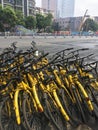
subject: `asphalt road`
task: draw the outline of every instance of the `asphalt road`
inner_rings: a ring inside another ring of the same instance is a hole
[[[34,41],[35,41],[38,48],[43,51],[48,52],[50,56],[61,50],[66,48],[73,47],[74,49],[81,48],[89,48],[88,52],[87,53],[94,53],[94,59],[98,60],[98,37],[94,36],[95,37],[89,37],[91,36],[87,37],[83,36],[83,37],[76,36],[74,37],[70,36],[66,37],[42,37],[38,36],[34,37],[30,36],[32,37],[27,36],[23,37],[15,36],[11,36],[13,37],[0,37],[0,46],[1,50],[5,48],[10,46],[12,42],[18,41],[17,42],[17,47],[27,49],[29,47],[31,47],[31,42]],[[94,130],[98,130],[98,122],[95,123],[92,121],[93,119],[89,121],[91,123],[89,123],[93,129]],[[86,128],[88,127],[84,125],[79,126],[77,129],[74,130],[92,130],[90,128]],[[52,128],[48,126],[47,129],[48,130],[53,130]],[[71,128],[69,126],[68,130],[73,130],[75,129]],[[85,53],[83,54],[81,55],[85,55]]]
[[[8,47],[12,44],[10,43],[17,41],[17,46],[20,47],[24,48],[29,47],[31,42],[34,41],[36,42],[38,47],[41,49],[47,51],[45,52],[49,51],[52,54],[58,51],[68,47],[80,48],[80,47],[84,48],[87,47],[91,49],[89,50],[93,50],[97,52],[98,46],[97,48],[98,44],[98,37],[94,36],[92,37],[88,36],[88,37],[83,36],[79,37],[80,36],[73,36],[75,37],[70,36],[64,37],[66,38],[59,36],[61,37],[54,37],[50,36],[49,38],[49,36],[45,37],[39,36],[31,37],[33,36],[23,36],[25,37],[21,36],[23,37],[17,36],[13,36],[9,37],[0,37],[0,48],[3,48]]]

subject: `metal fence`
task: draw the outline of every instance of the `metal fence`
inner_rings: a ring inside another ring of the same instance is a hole
[[[92,36],[98,36],[98,35],[94,34],[91,35],[86,33],[81,34],[77,33],[72,33],[68,35],[63,34],[49,33],[34,33],[30,34],[28,33],[24,34],[26,33],[23,33],[19,32],[21,33],[11,32],[0,32],[0,37],[7,37],[5,38],[12,36],[20,36],[18,37],[26,36],[39,37],[45,37],[43,38],[51,37],[58,38],[56,37],[61,37],[66,38],[64,37],[72,36],[72,38],[76,36],[80,36],[78,37],[85,36],[86,37],[90,36],[94,37]]]

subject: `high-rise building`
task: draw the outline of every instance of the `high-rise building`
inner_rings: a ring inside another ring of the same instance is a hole
[[[0,4],[3,6],[1,7],[10,6],[16,10],[21,11],[22,12],[24,16],[35,15],[35,0],[0,0]]]
[[[27,16],[31,15],[35,15],[36,14],[35,10],[36,12],[35,7],[35,0],[23,0],[24,2],[23,1],[24,7],[23,5],[24,9],[24,14]]]
[[[48,9],[49,10],[53,10],[54,12],[54,14],[55,18],[59,18],[72,17],[74,16],[74,10],[75,0],[42,0],[42,8]]]
[[[69,17],[73,17],[74,16],[74,12],[75,0],[58,0],[57,13],[57,17],[60,18],[61,17],[62,18]]]
[[[54,13],[54,17],[56,17],[57,7],[57,0],[42,0],[42,5],[41,3],[42,7],[42,8],[53,11]]]

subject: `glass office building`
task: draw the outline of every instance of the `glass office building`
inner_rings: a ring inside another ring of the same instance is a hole
[[[58,0],[57,13],[57,17],[59,18],[72,17],[74,16],[74,12],[75,0]]]

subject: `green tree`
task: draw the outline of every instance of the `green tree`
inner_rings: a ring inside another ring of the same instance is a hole
[[[25,18],[25,27],[29,29],[34,29],[36,26],[36,18],[32,16],[29,16]]]
[[[16,23],[17,25],[21,25],[25,26],[25,21],[24,20],[23,13],[20,11],[16,11],[16,15],[17,19]]]
[[[3,12],[2,5],[0,5],[0,31],[4,31],[3,20]]]
[[[93,31],[97,31],[98,29],[98,25],[94,20],[89,18],[89,19],[86,20],[83,26],[83,31],[89,31],[89,30]]]
[[[6,6],[3,10],[3,15],[2,13],[3,16],[2,17],[3,25],[5,29],[5,30],[9,30],[15,26],[16,24],[17,17],[16,16],[15,12],[12,8],[7,6],[7,8]]]
[[[36,27],[38,28],[38,32],[39,32],[43,29],[45,28],[45,24],[44,26],[45,22],[45,17],[44,16],[40,14],[36,14],[36,20],[37,22]]]
[[[48,13],[50,14],[47,14],[47,16],[44,16],[40,14],[36,14],[37,26],[39,33],[42,29],[44,32],[48,29],[49,31],[51,24],[52,26],[52,18],[53,18],[52,14]]]
[[[53,18],[52,14],[49,13],[45,18],[44,16],[44,31],[45,31],[51,28],[52,22],[52,18]]]
[[[58,22],[53,22],[53,23],[52,27],[54,31],[60,31],[61,27],[60,27]]]

